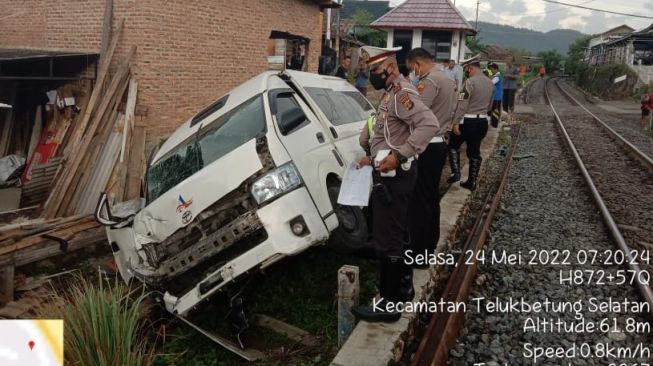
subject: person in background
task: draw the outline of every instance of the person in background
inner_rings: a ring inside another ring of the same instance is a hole
[[[541,65],[539,69],[539,74],[540,78],[543,78],[545,76],[546,72],[545,66],[543,65]]]
[[[467,181],[459,185],[472,191],[476,189],[476,180],[480,171],[482,160],[480,149],[480,145],[488,130],[488,112],[491,108],[494,100],[493,96],[495,88],[490,79],[484,75],[480,65],[480,54],[462,62],[466,78],[462,91],[458,93],[458,105],[454,116],[452,129],[453,133],[449,143],[449,159],[452,173],[446,182],[453,183],[460,180],[460,163],[458,151],[463,142],[467,144],[466,152],[469,159],[469,172]]]
[[[355,87],[365,96],[367,96],[367,89],[370,73],[368,68],[365,62],[362,60],[360,60],[356,71],[355,82]]]
[[[653,90],[650,93],[642,95],[641,100],[641,111],[640,126],[641,130],[646,130],[646,121],[649,117],[652,110],[653,112]]]
[[[348,79],[350,66],[351,66],[351,57],[346,55],[346,57],[345,55],[341,64],[338,68],[335,74],[336,77],[339,77],[344,79]]]
[[[422,101],[426,107],[430,109],[438,120],[440,128],[430,141],[425,150],[419,155],[417,184],[411,198],[408,213],[408,227],[410,235],[410,247],[415,254],[434,253],[440,234],[440,194],[439,189],[442,171],[446,162],[447,146],[445,135],[452,121],[452,114],[456,99],[455,84],[442,70],[441,65],[432,63],[432,56],[423,48],[415,48],[406,54],[406,64],[411,72],[411,76]],[[428,265],[417,266],[417,268],[428,268]]]
[[[448,65],[444,70],[445,75],[455,82],[456,92],[457,90],[460,82],[457,70],[456,69],[456,65],[455,60],[451,59],[450,61],[449,59]]]
[[[490,117],[491,117],[491,125],[496,128],[498,125],[501,117],[501,113],[503,93],[505,89],[503,89],[503,78],[499,70],[499,66],[495,63],[490,63],[488,66],[492,73],[492,82],[495,86],[494,99],[492,106]]]
[[[506,73],[504,77],[503,90],[503,110],[508,113],[514,113],[514,104],[518,83],[520,72],[519,68],[515,66],[512,59],[508,59],[506,66]]]

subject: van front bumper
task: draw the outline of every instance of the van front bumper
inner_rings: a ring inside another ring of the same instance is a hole
[[[206,276],[189,290],[178,297],[166,292],[164,296],[165,307],[168,311],[181,315],[185,315],[192,309],[238,277],[254,268],[270,263],[283,257],[300,253],[312,245],[328,240],[328,231],[306,188],[301,187],[284,195],[256,211],[257,215],[267,233],[267,239]],[[300,220],[305,224],[306,230],[300,235],[294,234],[291,227],[293,222]]]

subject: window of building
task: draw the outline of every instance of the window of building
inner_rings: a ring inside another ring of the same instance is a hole
[[[422,38],[422,48],[426,49],[430,54],[434,56],[434,61],[443,62],[451,58],[451,47],[452,33],[445,31],[423,31]]]

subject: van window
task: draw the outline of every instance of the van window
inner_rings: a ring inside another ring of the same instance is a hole
[[[301,108],[293,96],[293,93],[283,93],[278,95],[275,99],[276,107],[276,112],[275,116],[277,120],[278,124],[284,113],[292,109],[298,108],[301,109]],[[284,135],[288,135],[296,131],[309,124],[309,120],[307,118],[303,123],[298,126],[291,131],[289,131]]]
[[[148,169],[146,177],[147,181],[147,203],[151,202],[184,180],[208,165],[247,142],[265,134],[266,126],[262,101],[262,97],[258,95],[214,120],[204,125],[199,132],[177,146],[160,159]]]
[[[362,121],[367,119],[370,113],[373,108],[363,95],[357,91],[337,91],[327,88],[306,87],[306,90],[311,97],[319,106],[329,120],[334,125],[339,125]]]

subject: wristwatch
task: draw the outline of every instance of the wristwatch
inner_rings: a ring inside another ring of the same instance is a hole
[[[393,150],[393,153],[396,157],[400,164],[407,162],[408,158],[404,156],[397,150]]]

